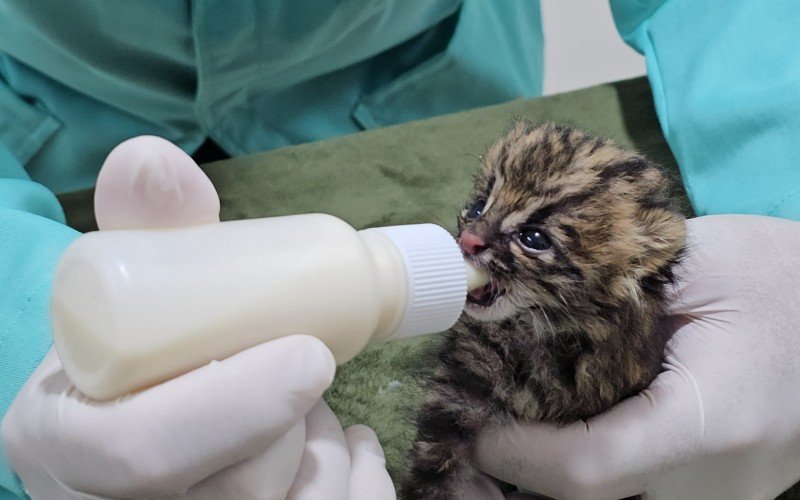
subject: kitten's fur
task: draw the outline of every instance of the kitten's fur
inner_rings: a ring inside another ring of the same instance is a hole
[[[665,286],[673,280],[673,269],[685,246],[684,220],[669,198],[669,182],[659,168],[640,155],[583,132],[559,125],[518,122],[490,148],[474,184],[471,201],[458,220],[459,229],[481,236],[486,247],[469,257],[492,276],[497,297],[488,307],[470,303],[460,322],[446,335],[438,353],[439,364],[425,384],[426,396],[417,419],[418,435],[412,450],[410,475],[401,488],[407,499],[454,499],[457,484],[473,473],[471,462],[473,439],[484,426],[507,418],[564,423],[592,416],[644,388],[659,372],[669,333],[662,323],[667,300]],[[525,250],[520,230],[541,230],[552,247],[543,251]],[[467,217],[477,201],[486,201],[481,216]]]

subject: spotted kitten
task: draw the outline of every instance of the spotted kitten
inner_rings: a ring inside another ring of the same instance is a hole
[[[559,125],[520,122],[490,148],[474,185],[471,201],[458,219],[459,241],[465,256],[493,277],[490,284],[470,294],[464,317],[444,338],[435,372],[426,383],[426,397],[417,419],[418,435],[411,454],[411,472],[401,491],[407,499],[456,499],[458,485],[472,475],[471,457],[473,440],[482,427],[512,417],[529,421],[569,422],[602,412],[620,400],[643,389],[659,372],[669,332],[660,320],[665,315],[666,289],[685,244],[684,219],[670,201],[668,180],[658,167],[642,156],[584,132]]]

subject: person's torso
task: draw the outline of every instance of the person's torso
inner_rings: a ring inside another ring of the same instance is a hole
[[[265,150],[537,94],[541,85],[541,32],[537,2],[496,2],[445,0],[418,2],[379,0],[241,1],[237,2],[140,0],[108,3],[100,0],[37,3],[18,0],[0,10],[0,139],[25,162],[32,177],[61,192],[91,185],[104,155],[117,143],[136,134],[159,134],[191,152],[208,136],[233,155]]]

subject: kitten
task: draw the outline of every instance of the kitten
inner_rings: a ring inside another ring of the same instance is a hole
[[[491,275],[491,284],[470,293],[465,315],[445,337],[438,353],[439,364],[426,383],[426,397],[417,419],[418,434],[411,453],[411,472],[400,492],[408,499],[455,499],[457,485],[475,471],[471,466],[472,441],[484,426],[509,418],[565,423],[592,416],[646,387],[659,372],[669,332],[663,321],[667,299],[665,286],[673,281],[673,267],[682,255],[685,243],[684,220],[669,198],[669,182],[658,167],[639,154],[622,149],[613,143],[561,125],[518,122],[490,148],[474,184],[471,201],[458,218],[459,242],[466,257]]]

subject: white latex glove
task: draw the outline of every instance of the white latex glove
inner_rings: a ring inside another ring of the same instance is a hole
[[[325,492],[324,499],[394,499],[395,495],[379,443],[372,430],[358,425],[343,432],[337,419],[321,399],[322,392],[330,385],[336,368],[332,355],[320,340],[307,336],[293,336],[266,343],[133,395],[110,402],[96,402],[83,397],[68,380],[53,350],[19,393],[2,424],[2,438],[11,463],[34,499],[174,498],[189,499],[259,499],[314,498],[314,492]],[[144,137],[126,141],[110,155],[102,170],[96,192],[96,214],[101,229],[168,227],[219,220],[219,198],[210,182],[189,156],[163,139]]]
[[[303,418],[329,384],[335,370],[332,356],[322,343],[309,337],[288,337],[250,349],[218,363],[214,363],[137,394],[104,404],[85,398],[70,384],[53,350],[18,395],[2,424],[4,446],[12,464],[33,499],[141,498],[159,496],[194,498],[285,498],[301,461],[306,431]]]
[[[98,176],[95,188],[94,207],[98,227],[102,230],[144,228],[157,228],[178,227],[203,223],[219,222],[220,201],[215,187],[190,156],[168,141],[155,136],[140,136],[123,142],[110,152]]]
[[[501,429],[489,429],[480,436],[476,455],[482,471],[529,490],[560,499],[617,499],[642,493],[649,499],[772,499],[800,479],[800,223],[758,216],[711,216],[688,220],[689,251],[676,288],[678,299],[671,310],[676,317],[676,331],[668,350],[665,369],[648,389],[596,417],[560,428],[551,425],[518,423]]]
[[[383,500],[396,498],[394,487],[386,470],[384,454],[375,434],[369,427],[358,425],[350,427],[343,432],[339,420],[321,399],[306,417],[306,442],[301,464],[293,485],[287,498],[295,500],[340,499],[363,500]]]

